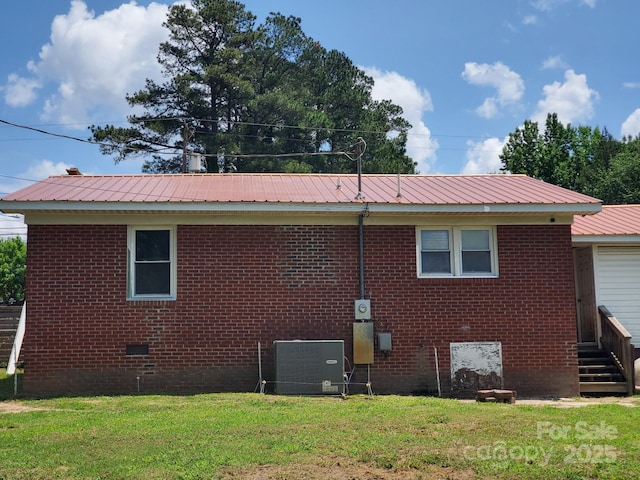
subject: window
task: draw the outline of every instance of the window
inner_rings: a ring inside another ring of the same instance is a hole
[[[480,227],[463,227],[441,228],[417,228],[418,272],[418,277],[437,277],[456,276],[479,277],[492,277],[497,276],[497,268],[495,238],[494,228]]]
[[[128,299],[175,299],[176,270],[175,251],[175,230],[171,228],[147,227],[142,228],[130,227],[128,233],[128,256],[129,260],[128,277]]]

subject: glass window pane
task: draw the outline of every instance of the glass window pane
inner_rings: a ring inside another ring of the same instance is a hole
[[[463,273],[491,273],[491,257],[490,252],[476,251],[462,251],[462,267]]]
[[[170,253],[170,230],[136,230],[136,261],[168,261]]]
[[[449,251],[449,230],[421,230],[421,247],[423,251]]]
[[[449,252],[422,252],[422,273],[451,273],[450,256]]]
[[[489,231],[485,230],[461,230],[462,242],[462,250],[490,250],[489,239]]]
[[[170,295],[170,263],[142,263],[135,266],[135,295],[148,295],[155,294]]]

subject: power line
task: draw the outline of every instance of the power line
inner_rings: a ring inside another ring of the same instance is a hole
[[[50,132],[37,128],[18,124],[0,119],[0,123],[14,127],[24,129],[59,138],[67,139],[101,146],[106,146],[110,148],[125,149],[147,153],[168,154],[176,154],[181,150],[185,151],[185,148],[176,147],[152,142],[146,142],[169,149],[174,150],[173,152],[164,152],[157,150],[141,150],[135,147],[129,147],[125,146],[121,147],[111,144],[102,142],[98,142],[68,135]],[[353,160],[348,152],[342,151],[327,151],[325,152],[307,152],[280,154],[241,154],[231,153],[232,156],[238,158],[281,158],[301,156],[311,156],[330,155],[345,156]],[[205,157],[213,157],[218,155],[218,152],[213,154],[199,154]],[[176,118],[166,118],[161,120],[176,120]],[[205,119],[193,119],[191,120],[209,121]],[[298,127],[302,129],[308,127]],[[228,132],[219,132],[223,134]]]
[[[164,152],[160,150],[142,150],[136,147],[122,146],[115,145],[103,142],[98,142],[68,135],[51,132],[37,128],[19,124],[0,119],[0,123],[17,128],[25,129],[46,135],[95,145],[124,150],[138,151],[146,153],[157,154],[175,154],[175,152]],[[178,147],[171,146],[152,142],[146,142],[161,147],[174,150],[178,150]]]
[[[233,121],[232,124],[238,125],[255,126],[309,130],[323,130],[347,133],[382,134],[389,133],[385,131],[334,128],[322,126],[313,126],[309,127],[276,123],[267,123],[251,122]],[[445,133],[429,132],[429,134],[413,132],[409,129],[407,133],[412,136],[436,137],[441,138],[482,139],[489,139],[495,137],[488,135],[445,134]],[[211,119],[204,119],[189,117],[142,117],[136,119],[142,122],[149,121],[165,121],[190,120],[204,122],[215,122]],[[40,124],[41,127],[48,126],[87,126],[93,124],[83,123],[52,123],[50,124]],[[0,120],[3,123],[9,126],[30,129],[43,133],[50,133],[31,126],[20,125],[5,121]],[[133,123],[125,120],[113,120],[115,121],[99,122],[104,124]],[[75,137],[69,136],[71,139],[99,145],[101,143]],[[168,148],[178,149],[178,147],[168,146],[164,145]],[[222,131],[218,134],[224,134],[231,133]],[[0,139],[0,141],[8,141],[8,139]],[[24,140],[22,139],[9,139],[12,140]]]
[[[9,126],[24,129],[45,135],[114,149],[123,151],[128,150],[133,152],[162,155],[185,155],[187,151],[187,146],[178,147],[149,141],[145,142],[160,148],[164,150],[142,148],[129,146],[119,146],[111,143],[99,142],[74,136],[47,131],[39,128],[15,123],[0,119],[0,123]],[[308,130],[323,130],[348,133],[369,134],[376,135],[389,133],[384,131],[348,129],[335,129],[323,127],[309,127],[290,125],[238,121],[231,123],[239,125]],[[309,156],[340,155],[345,156],[353,160],[346,151],[333,151],[321,152],[309,152],[282,154],[245,154],[229,152],[229,156],[237,158],[279,158]],[[211,122],[215,120],[180,117],[166,117],[164,118],[140,118],[139,121],[169,121],[184,120],[204,122]],[[459,148],[431,147],[418,146],[413,148],[431,151],[467,151],[469,148]],[[467,137],[460,135],[438,135],[438,137],[461,138],[472,138],[487,139],[493,137]],[[219,153],[198,153],[204,158],[217,157]],[[412,133],[412,136],[427,136],[434,138],[434,134],[424,134]],[[224,135],[237,135],[230,132],[223,131],[217,133]],[[258,136],[245,135],[246,138],[258,138]],[[306,144],[306,140],[291,139]],[[491,153],[502,153],[496,150]],[[200,132],[205,134],[209,132]]]

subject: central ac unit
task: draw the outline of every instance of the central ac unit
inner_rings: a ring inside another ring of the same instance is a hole
[[[275,361],[275,374],[276,378],[275,389],[276,394],[295,395],[321,395],[344,394],[345,390],[344,379],[344,340],[297,340],[295,341],[274,341]]]

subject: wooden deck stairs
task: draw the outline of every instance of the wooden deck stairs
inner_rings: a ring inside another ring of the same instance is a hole
[[[12,349],[20,317],[22,307],[18,306],[0,306],[0,366],[5,367],[11,354]]]
[[[578,351],[580,390],[580,394],[595,395],[626,394],[628,387],[623,374],[616,363],[607,352],[596,347],[587,347],[579,346]]]

